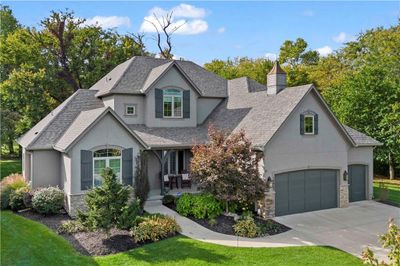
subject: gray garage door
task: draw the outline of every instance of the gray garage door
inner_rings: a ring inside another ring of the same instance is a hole
[[[317,210],[337,207],[337,170],[319,169],[317,170],[307,170],[297,171],[280,174],[275,176],[276,206],[276,216]]]
[[[364,165],[350,165],[348,166],[349,174],[349,201],[352,202],[356,201],[365,200],[366,198],[366,166]]]

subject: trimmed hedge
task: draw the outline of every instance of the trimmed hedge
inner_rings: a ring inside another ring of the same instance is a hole
[[[33,197],[32,200],[32,205],[35,210],[40,213],[45,214],[53,214],[57,213],[63,208],[64,202],[64,193],[57,187],[49,187],[41,189],[39,191],[35,192]]]
[[[177,199],[176,204],[176,208],[177,212],[184,216],[192,216],[198,219],[211,219],[216,217],[223,213],[223,204],[215,198],[212,194],[208,193],[192,194],[185,193]]]

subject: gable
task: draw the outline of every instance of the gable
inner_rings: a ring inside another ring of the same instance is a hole
[[[281,126],[276,132],[271,140],[266,146],[265,150],[268,151],[270,149],[277,153],[283,154],[304,153],[326,153],[338,151],[347,151],[348,147],[353,145],[351,141],[324,104],[320,99],[317,93],[314,89],[306,95]],[[300,114],[311,112],[318,114],[318,135],[300,135]]]

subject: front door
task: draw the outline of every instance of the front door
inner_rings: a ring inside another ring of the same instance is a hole
[[[365,200],[366,198],[366,166],[364,165],[350,165],[348,166],[349,174],[349,201],[351,202]]]

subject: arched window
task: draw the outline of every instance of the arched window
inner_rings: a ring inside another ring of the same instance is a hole
[[[163,91],[163,116],[167,118],[182,118],[182,91],[175,89],[167,89]]]
[[[106,149],[102,149],[98,150],[93,153],[93,158],[94,162],[93,163],[93,187],[100,186],[103,182],[101,175],[102,169],[107,167],[111,168],[119,181],[121,182],[121,150],[113,148]]]

